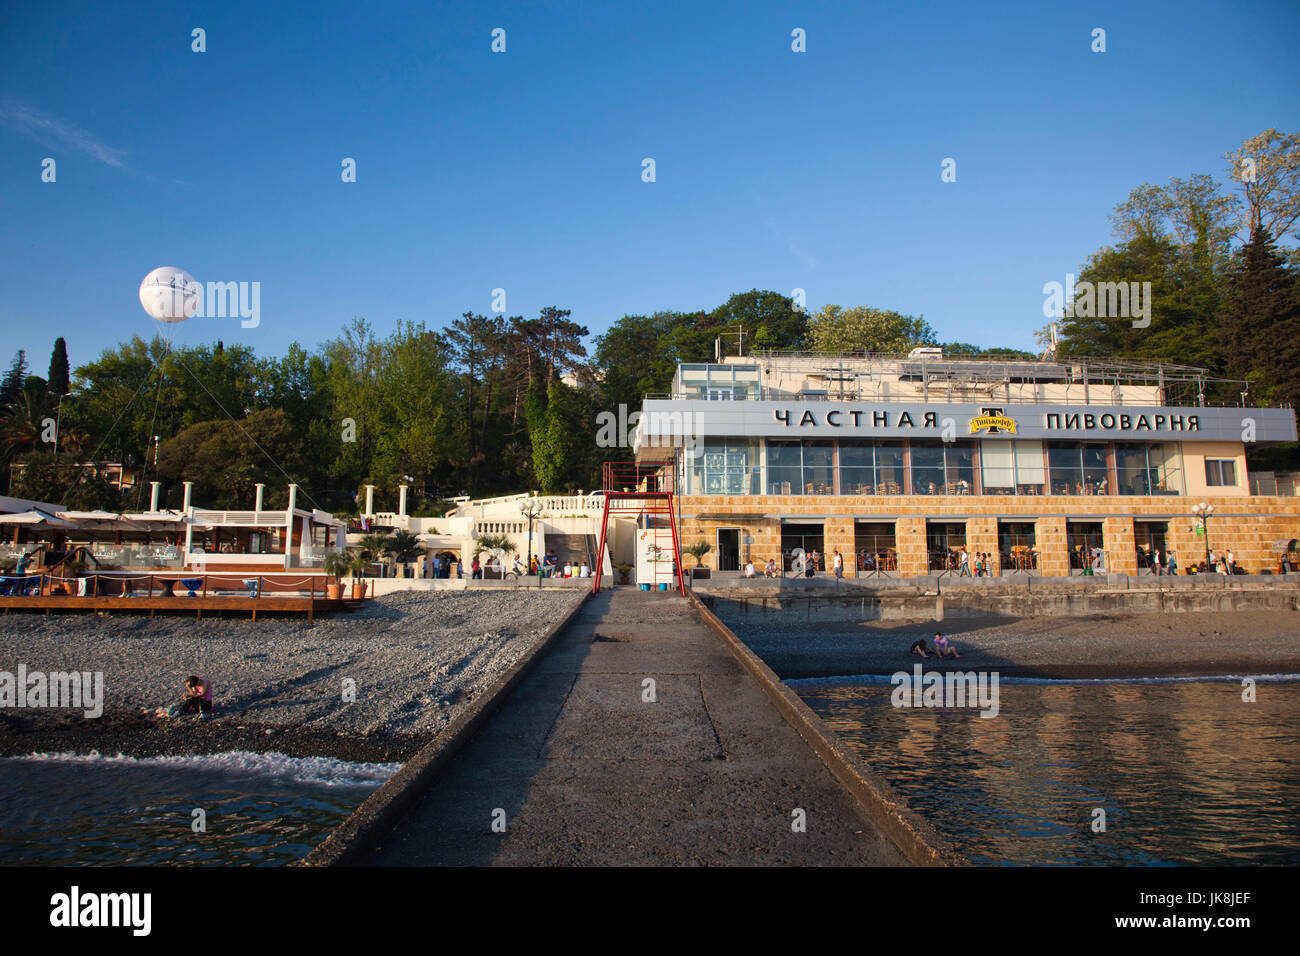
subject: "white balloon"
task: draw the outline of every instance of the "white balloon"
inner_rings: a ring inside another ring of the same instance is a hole
[[[202,303],[202,290],[196,280],[185,270],[174,267],[160,267],[149,273],[142,282],[139,291],[139,298],[146,312],[156,320],[168,323],[182,322],[195,315]]]

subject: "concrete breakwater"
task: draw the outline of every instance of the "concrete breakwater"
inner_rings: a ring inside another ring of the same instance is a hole
[[[859,580],[813,579],[724,579],[695,583],[694,592],[707,607],[728,619],[778,614],[787,619],[902,621],[920,619],[946,620],[1001,615],[1012,617],[1059,617],[1086,614],[1139,614],[1255,610],[1300,611],[1300,576],[1278,577],[1259,575],[1226,576],[1217,574],[1179,577],[1153,577],[1110,574],[1091,577],[1047,577],[1020,575],[1000,578],[922,578],[885,582],[880,579]]]

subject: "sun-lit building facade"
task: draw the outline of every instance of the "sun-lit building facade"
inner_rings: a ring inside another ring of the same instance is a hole
[[[1277,542],[1300,537],[1300,498],[1253,494],[1244,456],[1248,445],[1264,446],[1297,439],[1294,409],[1253,407],[1244,391],[1238,406],[1207,405],[1208,372],[1190,367],[1113,361],[995,361],[946,358],[936,349],[920,349],[905,357],[770,353],[679,366],[669,395],[646,396],[634,441],[639,461],[673,460],[684,545],[703,539],[714,546],[707,563],[722,572],[773,559],[788,569],[796,553],[842,554],[846,575],[912,575],[959,570],[960,554],[985,555],[991,573],[1081,574],[1101,550],[1107,570],[1139,574],[1173,550],[1182,569],[1204,558],[1207,536],[1192,508],[1199,502],[1214,506],[1207,537],[1214,550],[1232,549],[1239,564],[1252,572],[1278,570]]]

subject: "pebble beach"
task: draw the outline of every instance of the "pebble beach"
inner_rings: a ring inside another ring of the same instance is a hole
[[[89,720],[76,710],[0,709],[0,756],[65,752],[144,756],[248,750],[364,761],[405,761],[581,601],[582,592],[495,589],[394,594],[374,599],[355,612],[335,614],[311,624],[300,618],[227,619],[157,618],[123,614],[102,616],[9,614],[0,623],[0,670],[103,672],[104,715]],[[179,700],[189,674],[210,678],[216,689],[216,710],[212,718],[155,719],[151,709]],[[344,701],[346,687],[355,688],[355,701]]]

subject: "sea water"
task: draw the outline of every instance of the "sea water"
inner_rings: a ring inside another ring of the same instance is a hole
[[[6,865],[282,865],[303,857],[402,765],[395,763],[356,763],[321,757],[292,758],[278,753],[229,752],[215,755],[138,758],[119,756],[44,754],[0,759],[0,860]]]
[[[788,681],[791,687],[915,809],[975,864],[1300,865],[1300,675],[1276,675],[1256,680],[1253,703],[1243,699],[1242,678],[1061,681],[1002,679],[998,716],[988,719],[975,708],[895,708],[888,678],[824,678]]]

